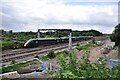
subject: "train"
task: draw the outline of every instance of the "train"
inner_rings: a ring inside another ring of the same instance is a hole
[[[62,37],[60,38],[37,38],[29,39],[24,45],[25,48],[31,48],[45,45],[50,45],[62,43],[68,43],[69,42],[69,38],[67,37]],[[92,36],[82,36],[78,37],[72,37],[72,42],[79,41],[88,40],[94,37]]]

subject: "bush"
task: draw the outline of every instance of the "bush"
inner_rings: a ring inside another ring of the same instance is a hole
[[[16,62],[17,61],[13,60],[12,59],[11,64],[15,64]]]
[[[105,78],[109,80],[110,77],[110,79],[114,78],[112,79],[116,78],[120,78],[119,73],[120,75],[120,64],[119,64],[111,69],[110,69],[105,66],[105,62],[107,61],[103,60],[103,58],[99,58],[101,59],[99,60],[101,64],[94,63],[90,63],[89,59],[85,57],[81,58],[81,60],[79,61],[76,60],[74,52],[68,57],[70,58],[69,63],[65,61],[65,58],[62,53],[58,58],[59,64],[60,64],[60,68],[57,73],[56,78],[80,78],[89,79],[91,80],[97,78],[101,78],[101,79]]]
[[[2,47],[2,50],[13,49],[15,49],[22,48],[24,44],[24,42],[19,42],[7,41],[1,41],[0,44],[1,42],[2,46],[0,46],[1,49]]]
[[[62,51],[66,54],[69,54],[69,51],[66,50]]]
[[[80,46],[80,44],[78,42],[76,46]]]
[[[96,43],[94,38],[93,40],[92,38],[92,43],[96,44],[94,43]]]
[[[82,51],[82,46],[77,46],[76,49],[80,51],[81,49]]]
[[[48,55],[46,55],[50,58],[55,58],[55,54],[53,50],[49,50],[48,53]]]
[[[120,60],[120,44],[118,47],[118,57]]]

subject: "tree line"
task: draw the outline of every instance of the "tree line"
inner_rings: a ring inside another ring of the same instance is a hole
[[[120,24],[119,24],[115,26],[115,30],[113,32],[110,37],[111,41],[114,41],[116,46],[118,46],[118,54],[119,52],[118,56],[120,59]]]

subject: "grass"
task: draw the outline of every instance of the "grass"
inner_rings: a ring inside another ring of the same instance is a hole
[[[55,58],[60,55],[62,54],[66,54],[67,56],[68,52],[66,50],[59,52],[55,53]],[[45,57],[38,58],[41,59],[42,61],[46,61],[50,59],[48,56],[43,56]]]
[[[77,46],[76,49],[83,52],[83,54],[86,54],[84,55],[89,56],[90,52],[90,48],[98,46],[96,43],[91,42],[86,45],[84,46]]]
[[[78,49],[80,51],[81,50],[85,51],[90,49],[92,47],[96,47],[98,45],[96,44],[91,42],[86,45],[84,46],[77,46],[76,49]]]
[[[38,63],[34,61],[26,61],[28,62],[17,63],[6,66],[4,66],[0,67],[0,73],[4,73],[13,71],[18,70],[29,65],[36,64]],[[61,54],[66,54],[66,51],[63,51],[55,53],[56,57],[60,55]],[[44,57],[38,59],[41,59],[42,61],[46,61],[50,59],[48,56],[44,56]]]
[[[81,50],[86,53],[89,53],[89,49],[92,47],[96,47],[97,45],[97,44],[90,42],[90,43],[84,46],[79,46],[75,47],[80,50],[79,51]],[[59,55],[64,54],[65,54],[66,57],[68,53],[69,55],[69,52],[65,50],[63,51],[62,51],[55,53],[55,58],[59,57]],[[48,56],[45,56],[39,59],[43,60],[41,61],[46,61],[50,59]]]
[[[4,66],[0,67],[0,72],[3,73],[9,72],[21,69],[22,68],[32,64],[37,64],[37,62],[33,61],[35,62],[31,61],[26,62],[18,63],[17,63],[6,66]]]
[[[0,40],[0,44],[3,46],[0,46],[1,49],[2,47],[2,50],[13,49],[22,48],[25,42],[23,41],[16,41],[8,40],[10,41],[5,40],[2,40],[1,42]]]
[[[47,56],[45,56],[38,59],[42,59],[40,60],[45,61],[49,60],[49,57]]]

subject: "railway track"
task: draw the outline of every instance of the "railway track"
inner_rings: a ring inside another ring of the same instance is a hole
[[[45,47],[41,49],[40,47],[33,49],[35,48],[29,49],[20,49],[11,51],[8,53],[4,53],[2,54],[2,58],[0,60],[1,63],[9,62],[13,60],[16,60],[28,57],[35,55],[44,54],[42,53],[47,53],[47,51],[52,49],[55,50],[60,50],[66,48],[68,48],[68,43],[64,44],[66,43],[62,44],[58,45],[58,44],[50,46]],[[78,42],[76,42],[71,45],[75,46]],[[80,41],[79,40],[79,42],[80,42]],[[83,41],[82,40],[82,42],[83,42]],[[85,41],[84,40],[84,42],[85,42]],[[66,47],[66,45],[67,45],[67,46]]]
[[[39,51],[32,52],[23,54],[15,55],[16,56],[12,56],[8,57],[10,56],[6,57],[3,57],[2,62],[6,62],[11,61],[17,59],[22,59],[23,58],[32,56],[36,54],[37,55],[44,53],[47,53],[47,51],[52,49],[54,50],[58,50],[69,47],[67,46],[61,46],[63,47],[59,47],[48,49],[43,50]]]
[[[47,49],[55,47],[68,45],[68,43],[63,43],[61,44],[57,44],[45,46],[41,46],[36,48],[29,48],[17,49],[9,51],[3,51],[2,53],[2,57],[5,57],[10,56],[8,57],[20,54],[29,53],[30,52],[39,51],[45,49]]]

